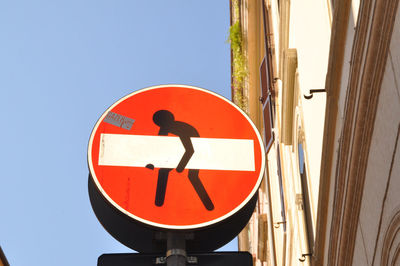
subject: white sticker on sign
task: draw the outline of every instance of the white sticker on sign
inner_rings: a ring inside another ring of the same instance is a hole
[[[176,168],[180,161],[185,151],[184,147],[179,137],[163,136],[130,135],[116,134],[105,134],[101,134],[99,154],[99,165],[114,166],[145,167],[151,164],[158,168]],[[187,169],[229,170],[236,171],[255,171],[254,148],[253,140],[247,139],[199,138],[192,137],[191,141],[194,149],[194,153],[186,166]]]

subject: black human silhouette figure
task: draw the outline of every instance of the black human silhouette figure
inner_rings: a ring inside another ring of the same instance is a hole
[[[179,137],[185,149],[185,152],[176,168],[176,172],[182,172],[185,168],[190,159],[195,152],[190,138],[200,136],[196,129],[192,126],[186,123],[179,121],[175,121],[174,115],[170,111],[164,110],[159,110],[153,114],[153,122],[160,127],[158,135],[168,135],[168,132]],[[199,169],[189,169],[188,173],[188,177],[191,183],[203,204],[207,210],[213,210],[214,206],[205,189],[199,177]],[[162,206],[164,202],[168,178],[169,172],[174,168],[159,168],[158,177],[155,202],[155,206]]]

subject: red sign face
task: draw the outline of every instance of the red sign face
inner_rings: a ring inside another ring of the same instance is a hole
[[[261,182],[264,170],[264,148],[259,134],[255,126],[243,112],[228,100],[214,93],[195,87],[179,85],[163,85],[137,91],[121,99],[110,107],[101,117],[95,126],[90,138],[88,150],[88,161],[91,175],[98,189],[111,204],[123,213],[136,220],[159,228],[176,229],[190,229],[204,227],[226,219],[242,208],[256,192]]]

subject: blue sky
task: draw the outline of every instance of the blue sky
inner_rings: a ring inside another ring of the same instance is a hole
[[[12,266],[96,265],[97,257],[104,253],[130,252],[127,248],[112,238],[101,226],[92,212],[87,193],[87,144],[92,128],[99,117],[112,103],[129,93],[138,89],[154,85],[175,83],[193,85],[209,89],[230,99],[230,52],[227,40],[229,25],[229,0],[223,0],[179,0],[160,1],[116,0],[52,1],[5,0],[0,2],[0,108],[2,124],[0,135],[1,146],[0,159],[0,244]],[[225,249],[236,250],[236,243],[231,243]]]

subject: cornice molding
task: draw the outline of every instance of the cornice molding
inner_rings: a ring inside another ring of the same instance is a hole
[[[371,9],[372,1],[363,1],[359,18],[354,38],[351,62],[350,76],[346,96],[346,101],[344,109],[345,116],[341,133],[339,147],[334,184],[334,190],[332,212],[332,219],[329,237],[328,258],[328,265],[338,265],[338,255],[340,248],[340,242],[341,232],[343,228],[343,219],[348,181],[347,175],[349,170],[348,167],[351,154],[351,143],[354,136],[354,115],[357,102],[357,97],[360,91],[359,81],[362,75],[362,67],[365,63],[365,48],[368,31],[370,13]]]
[[[327,224],[329,200],[329,193],[331,181],[331,176],[335,143],[336,123],[338,112],[338,101],[340,89],[340,82],[337,81],[341,79],[343,66],[349,16],[351,5],[350,1],[346,0],[338,0],[333,16],[330,50],[327,74],[325,85],[327,93],[327,99],[325,117],[323,145],[321,157],[323,159],[321,162],[320,181],[318,205],[318,214],[316,232],[315,248],[313,258],[313,265],[323,265],[324,262]]]
[[[396,265],[400,262],[399,257],[400,247],[398,239],[400,232],[400,211],[398,211],[392,218],[386,230],[383,242],[382,250],[382,254],[380,260],[380,265]]]
[[[374,1],[361,1],[359,17],[353,47],[349,82],[347,91],[344,114],[343,128],[339,145],[338,164],[336,171],[335,181],[332,223],[330,230],[330,242],[328,254],[328,265],[352,265],[355,243],[367,166],[370,146],[374,127],[378,101],[386,65],[395,17],[399,0],[378,0]]]

